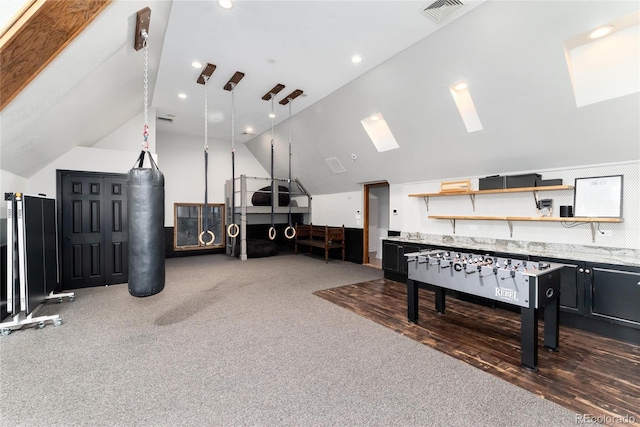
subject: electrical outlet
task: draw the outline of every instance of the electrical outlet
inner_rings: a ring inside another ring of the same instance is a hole
[[[611,237],[612,235],[612,230],[600,230],[602,235],[602,236]]]
[[[471,225],[469,226],[470,230],[477,230],[478,228],[478,226],[476,225]]]

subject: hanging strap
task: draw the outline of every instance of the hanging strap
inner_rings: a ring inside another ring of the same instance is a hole
[[[202,231],[198,237],[200,244],[204,246],[208,246],[213,244],[215,239],[214,233],[209,229],[208,220],[208,153],[208,89],[208,81],[209,77],[204,76],[205,86],[204,118],[205,126],[204,156],[204,170],[205,174],[204,181],[204,195],[203,218],[203,224]],[[203,238],[206,233],[210,236],[210,240],[206,243]]]
[[[137,159],[132,168],[143,168],[145,154],[147,154],[149,159],[150,163],[152,169],[157,171],[159,169],[153,158],[151,154],[148,150],[143,149]]]
[[[270,113],[271,121],[271,226],[268,233],[269,240],[274,240],[276,236],[276,232],[274,222],[275,192],[274,167],[274,120],[275,116],[274,111],[274,95],[272,92],[271,97],[271,115]]]
[[[231,224],[227,228],[227,233],[229,237],[234,238],[238,236],[240,230],[238,225],[235,222],[235,98],[234,94],[235,88],[235,83],[231,82],[232,111],[231,109],[231,136],[232,146],[231,150],[232,168],[232,184],[231,207]]]
[[[288,223],[288,227],[286,228],[284,233],[286,238],[292,239],[296,236],[296,231],[292,224],[292,213],[291,184],[291,170],[292,148],[292,136],[291,113],[291,109],[292,99],[289,102],[289,119],[288,117],[289,125],[289,171],[288,182],[289,202]]]

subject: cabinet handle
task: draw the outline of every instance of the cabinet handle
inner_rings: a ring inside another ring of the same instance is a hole
[[[583,273],[584,271],[584,269],[583,268],[579,268],[578,271],[579,273]]]
[[[585,271],[586,274],[589,274],[590,272],[589,268],[588,270],[587,268]]]

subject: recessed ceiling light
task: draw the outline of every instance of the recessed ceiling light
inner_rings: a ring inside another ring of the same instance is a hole
[[[589,38],[594,39],[602,37],[609,34],[614,28],[614,27],[610,25],[608,26],[600,27],[593,31],[589,34]]]
[[[274,118],[277,116],[273,113],[270,113],[269,116],[270,118]]]
[[[184,93],[180,93],[179,92],[178,97],[182,99],[186,99],[187,97],[188,96]]]
[[[358,55],[354,55],[351,59],[351,62],[354,63],[360,63],[362,61],[362,57]]]
[[[276,62],[276,60],[274,59],[267,59],[267,62],[270,64],[275,64]]]
[[[381,118],[379,114],[375,114],[370,116],[370,120],[375,121],[380,120],[380,118]]]
[[[246,133],[253,133],[253,128],[251,127],[246,127],[245,130]]]
[[[202,64],[200,62],[196,61],[195,61],[191,63],[191,66],[195,68],[202,68]]]
[[[452,87],[452,88],[457,91],[459,90],[463,90],[467,88],[467,86],[466,82],[460,82],[456,84]]]
[[[219,0],[218,2],[219,6],[225,9],[231,9],[233,8],[233,4],[232,0]]]

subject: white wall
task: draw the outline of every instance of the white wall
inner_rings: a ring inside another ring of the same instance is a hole
[[[57,189],[56,184],[56,170],[73,170],[94,172],[117,173],[127,173],[136,162],[140,151],[133,151],[129,152],[88,147],[75,147],[35,174],[28,181],[28,192],[34,194],[43,193],[50,197],[55,198]]]
[[[369,194],[369,223],[368,252],[377,251],[378,242],[379,238],[379,224],[380,212],[378,200],[378,197],[373,194]]]
[[[204,203],[204,137],[200,137],[163,133],[159,133],[157,140],[158,156],[166,161],[160,166],[165,178],[165,226],[172,226],[174,221],[173,204],[178,202],[189,203]],[[214,141],[210,140],[208,153],[208,203],[225,203],[225,182],[231,179],[231,143],[227,141]],[[270,177],[268,173],[243,144],[237,144],[235,156],[235,177],[242,175],[260,177]]]
[[[142,112],[104,138],[92,146],[95,148],[102,148],[114,150],[131,151],[136,151],[140,152],[144,138],[143,139],[144,116]],[[149,150],[152,153],[156,153],[156,108],[149,108],[148,114],[149,130],[149,138],[148,136]]]
[[[369,245],[371,250],[372,246],[375,245],[377,254],[375,258],[382,258],[382,242],[381,238],[386,238],[388,234],[389,226],[390,207],[389,204],[389,193],[390,191],[388,186],[380,186],[376,187],[370,187],[370,197],[375,196],[378,202],[377,205],[378,225],[374,237],[371,229],[370,230],[370,240]],[[370,205],[370,211],[372,208]]]
[[[31,176],[28,180],[28,192],[34,194],[43,193],[50,197],[56,197],[56,170],[70,170],[112,173],[127,173],[134,165],[142,147],[143,135],[143,114],[141,113],[90,147],[75,147],[70,150]],[[155,129],[156,111],[153,107],[149,112],[149,120],[150,124],[148,141],[150,153],[154,153],[156,145],[156,134]],[[160,166],[157,156],[154,157]]]
[[[353,228],[363,228],[363,198],[361,190],[356,192],[350,192],[313,196],[312,201],[312,209],[311,222],[320,225],[338,226],[342,225]]]
[[[509,233],[507,221],[480,221],[460,220],[456,221],[455,236],[491,238],[524,241],[636,249],[640,248],[640,162],[632,162],[537,171],[543,175],[543,179],[562,178],[565,185],[573,185],[575,178],[624,174],[623,201],[623,222],[610,224],[604,223],[599,225],[601,230],[608,230],[612,232],[612,236],[603,236],[596,231],[596,239],[593,243],[589,223],[580,224],[575,227],[568,228],[557,222],[552,223],[530,222],[513,222],[513,237]],[[440,181],[429,181],[391,185],[391,210],[398,209],[398,215],[391,215],[390,229],[410,233],[416,232],[438,235],[453,235],[452,227],[449,220],[429,219],[428,215],[509,216],[519,216],[532,217],[538,216],[532,192],[503,194],[476,195],[474,212],[470,197],[465,195],[429,198],[429,208],[428,212],[423,198],[409,197],[409,194],[436,193],[440,191]],[[553,216],[559,216],[559,205],[573,205],[573,191],[568,190],[539,192],[539,199],[553,199]],[[478,176],[471,179],[473,189],[478,189]]]
[[[575,178],[623,174],[624,178],[622,223],[600,223],[600,230],[612,231],[610,236],[603,235],[596,230],[595,242],[592,241],[591,227],[588,223],[573,225],[569,219],[565,225],[558,222],[549,223],[539,222],[513,222],[513,237],[509,233],[507,221],[457,220],[455,236],[487,238],[533,242],[569,244],[595,247],[640,249],[640,161],[625,162],[567,168],[518,172],[523,173],[537,172],[542,174],[543,179],[562,178],[565,185],[574,185]],[[475,197],[475,212],[470,197],[465,195],[429,198],[429,211],[423,198],[409,197],[409,194],[426,193],[439,193],[441,180],[389,185],[389,229],[395,231],[449,236],[454,235],[450,220],[428,219],[428,215],[511,216],[538,217],[532,192],[479,195]],[[312,222],[318,224],[338,225],[343,224],[348,227],[362,228],[362,218],[356,219],[357,212],[363,209],[362,192],[347,192],[312,197]],[[573,190],[559,190],[538,193],[538,199],[553,199],[553,216],[559,216],[559,205],[573,205]],[[478,177],[471,177],[472,189],[478,189]],[[505,174],[497,170],[497,174]]]

